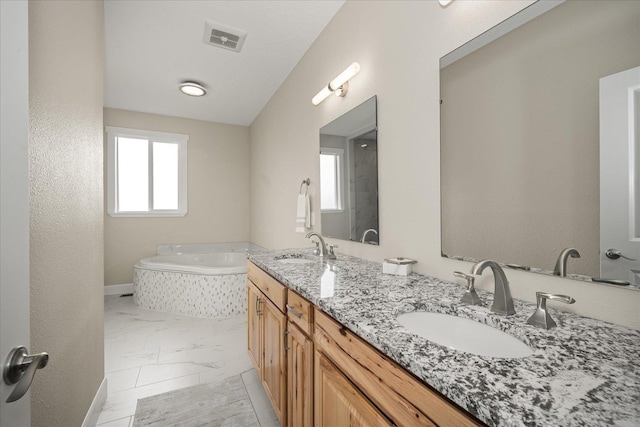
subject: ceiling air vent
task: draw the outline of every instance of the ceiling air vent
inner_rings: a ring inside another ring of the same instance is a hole
[[[205,21],[204,43],[237,52],[241,50],[247,34],[245,31],[230,27],[210,21]]]

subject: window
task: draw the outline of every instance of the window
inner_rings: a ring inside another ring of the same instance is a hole
[[[184,216],[187,212],[187,147],[188,135],[175,134],[113,127],[107,127],[108,156],[107,168],[108,213],[112,216]]]
[[[343,163],[344,150],[331,148],[321,148],[320,153],[321,212],[340,212],[344,210],[343,183],[344,178],[343,167]]]

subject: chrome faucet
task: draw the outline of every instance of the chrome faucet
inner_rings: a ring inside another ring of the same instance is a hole
[[[567,273],[567,260],[570,255],[573,258],[580,258],[580,254],[577,249],[573,248],[567,248],[562,251],[558,257],[554,270],[553,274],[562,277],[566,277]]]
[[[321,257],[325,257],[328,253],[327,248],[325,242],[323,238],[319,233],[315,232],[310,232],[304,237],[309,239],[314,236],[315,236],[319,239],[320,243],[319,250],[319,256]]]
[[[516,313],[513,304],[513,300],[511,295],[508,281],[502,268],[495,261],[489,260],[484,260],[472,265],[471,274],[478,275],[482,274],[482,271],[487,267],[491,268],[493,272],[495,284],[494,289],[494,300],[491,309],[492,312],[508,316]]]
[[[369,232],[373,232],[374,234],[378,235],[378,233],[375,229],[371,228],[366,230],[365,230],[362,236],[361,243],[365,243],[366,240],[365,239],[367,235]]]

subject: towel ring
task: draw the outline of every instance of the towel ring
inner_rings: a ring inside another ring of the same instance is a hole
[[[299,194],[302,194],[302,189],[305,184],[306,184],[306,186],[304,194],[306,195],[308,194],[308,190],[310,183],[310,178],[306,178],[308,179],[302,180],[301,186],[300,184]]]

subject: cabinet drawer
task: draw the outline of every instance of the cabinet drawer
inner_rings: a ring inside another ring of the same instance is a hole
[[[293,291],[289,290],[288,293],[286,308],[289,321],[297,325],[303,332],[309,336],[312,334],[313,311],[311,303]]]
[[[285,312],[286,308],[287,294],[287,288],[254,264],[249,261],[247,265],[247,271],[248,279],[256,285],[265,296],[269,298],[280,311]]]

